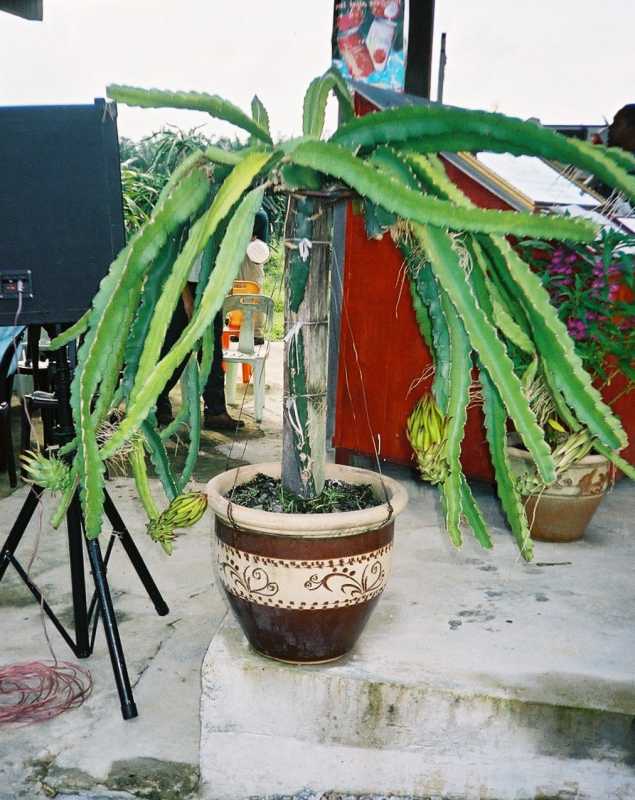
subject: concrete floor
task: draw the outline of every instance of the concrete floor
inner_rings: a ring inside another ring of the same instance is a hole
[[[461,800],[629,800],[635,799],[635,639],[633,635],[635,486],[624,481],[606,498],[582,541],[561,546],[536,542],[534,563],[522,563],[488,488],[476,489],[493,531],[495,550],[486,553],[470,538],[457,554],[441,532],[441,512],[436,491],[401,474],[410,495],[410,505],[397,521],[393,570],[384,594],[356,648],[344,659],[319,667],[288,666],[264,659],[251,652],[233,617],[228,617],[211,643],[203,667],[201,763],[203,800],[235,800],[266,796],[319,798],[374,795]]]
[[[60,800],[187,800],[194,798],[294,797],[298,800],[336,800],[347,795],[487,799],[632,800],[635,796],[633,721],[635,714],[635,647],[632,633],[635,488],[623,481],[605,501],[582,543],[558,547],[537,543],[535,564],[520,563],[489,488],[478,491],[495,532],[496,550],[488,555],[469,540],[460,554],[452,551],[440,531],[437,493],[401,472],[411,495],[411,504],[399,522],[392,580],[357,649],[347,659],[326,668],[291,668],[258,658],[247,647],[215,585],[211,564],[211,520],[207,517],[180,539],[171,560],[145,537],[142,512],[128,478],[111,481],[112,494],[170,607],[170,616],[158,618],[123,553],[116,547],[109,575],[140,718],[122,721],[103,635],[99,630],[95,654],[86,662],[95,680],[94,695],[81,707],[41,726],[0,728],[0,799],[56,797]],[[266,461],[280,458],[280,346],[270,356],[266,413],[262,426],[251,425],[235,442],[219,434],[206,434],[196,479],[201,484],[234,461]],[[0,587],[2,664],[49,657],[38,607],[10,570]],[[51,602],[69,622],[71,604],[64,532],[48,530],[46,507],[33,523],[19,553],[26,562],[41,527],[41,537],[33,572]],[[24,487],[0,502],[0,538],[4,536],[26,495]],[[536,757],[537,774],[547,777],[531,795],[517,775]],[[59,659],[75,660],[49,624],[51,641]],[[203,659],[202,756],[199,746],[202,663]],[[475,777],[484,763],[487,771],[480,789]],[[514,780],[520,781],[513,796],[507,790]],[[556,760],[544,761],[550,749]]]
[[[103,632],[99,628],[94,655],[83,663],[93,674],[94,692],[82,707],[43,724],[26,727],[6,726],[0,729],[0,800],[71,797],[78,793],[89,799],[142,797],[151,800],[184,800],[196,796],[199,779],[199,717],[201,664],[209,643],[228,611],[213,581],[211,551],[211,518],[207,516],[180,538],[170,559],[145,536],[144,515],[129,477],[112,479],[108,487],[171,611],[167,617],[158,617],[121,547],[115,547],[108,575],[139,714],[138,719],[123,722]],[[280,458],[281,446],[281,344],[273,343],[268,361],[266,402],[263,423],[254,423],[251,387],[247,390],[243,407],[230,407],[230,414],[244,417],[247,428],[234,438],[220,433],[204,432],[193,486],[203,487],[212,476],[241,462]],[[16,556],[26,565],[39,536],[39,545],[31,575],[62,620],[72,626],[72,602],[68,572],[68,549],[63,528],[56,532],[47,525],[53,503],[47,499],[34,517]],[[50,658],[38,606],[10,566],[0,586],[0,663],[5,664]],[[11,493],[5,472],[0,475],[0,538],[3,542],[27,495],[25,485]],[[57,658],[77,662],[51,624],[46,625]],[[175,447],[176,464],[185,457],[186,447],[183,442]],[[153,482],[156,498],[163,496],[157,481]],[[179,402],[177,389],[172,401],[176,411]]]

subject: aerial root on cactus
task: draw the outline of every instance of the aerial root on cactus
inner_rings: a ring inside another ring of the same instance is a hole
[[[429,364],[411,383],[408,390],[407,395],[408,395],[413,391],[420,385],[433,379],[435,373],[435,369],[434,364]]]
[[[110,456],[106,462],[109,468],[116,474],[124,477],[127,473],[127,468],[130,455],[133,451],[135,439],[141,435],[137,432],[128,439],[125,440],[115,453]],[[116,432],[123,417],[123,412],[119,409],[113,409],[100,424],[96,432],[96,439],[100,449],[109,441]]]

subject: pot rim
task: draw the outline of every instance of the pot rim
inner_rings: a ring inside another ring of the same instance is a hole
[[[585,468],[590,466],[603,464],[609,462],[609,459],[603,455],[599,454],[590,454],[571,465],[570,469]],[[534,463],[532,458],[529,452],[513,444],[507,444],[507,450],[510,455],[524,461],[528,461]]]
[[[385,487],[392,509],[386,503],[363,510],[320,514],[289,514],[265,511],[232,504],[223,496],[238,481],[243,484],[260,472],[278,478],[281,473],[281,465],[278,461],[244,466],[223,472],[208,482],[207,491],[209,505],[212,511],[229,526],[257,531],[269,535],[282,536],[329,537],[346,536],[379,529],[389,524],[403,511],[408,501],[407,490],[396,480],[365,469],[328,463],[326,467],[326,478],[344,480],[353,484],[368,483],[380,491]]]

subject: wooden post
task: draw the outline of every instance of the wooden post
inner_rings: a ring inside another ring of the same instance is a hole
[[[318,197],[292,195],[289,201],[289,211],[285,228],[285,314],[282,481],[285,489],[307,499],[318,496],[323,489],[326,457],[326,409],[328,344],[329,270],[331,256],[332,204]]]

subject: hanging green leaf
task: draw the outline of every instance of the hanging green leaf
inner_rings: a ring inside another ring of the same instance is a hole
[[[311,141],[297,144],[288,157],[295,163],[315,169],[340,179],[360,194],[401,217],[424,224],[428,223],[437,227],[480,232],[538,236],[575,241],[590,241],[595,237],[596,229],[594,225],[578,220],[508,212],[461,208],[436,198],[423,195],[357,158],[345,148],[325,142]]]
[[[580,421],[607,446],[613,449],[624,447],[627,441],[623,428],[611,410],[603,401],[584,368],[566,328],[551,303],[548,293],[538,278],[515,252],[503,237],[494,237],[491,244],[505,260],[508,274],[499,277],[508,282],[510,288],[519,293],[534,332],[534,339],[538,344],[543,359],[548,360],[553,371],[556,384]]]
[[[239,108],[230,102],[216,95],[211,95],[204,93],[178,91],[174,92],[155,89],[150,89],[114,84],[107,86],[107,96],[118,102],[131,106],[150,108],[176,108],[203,111],[218,119],[226,121],[245,130],[267,144],[271,144],[271,138],[268,132]]]
[[[115,433],[101,451],[100,456],[104,460],[117,451],[145,419],[156,399],[177,367],[204,333],[221,307],[241,264],[252,233],[255,216],[262,203],[265,188],[257,188],[249,192],[241,202],[230,221],[217,258],[216,264],[197,310],[182,335],[172,348],[155,366],[127,410],[126,416]]]
[[[320,138],[322,134],[325,120],[325,114],[328,97],[332,90],[339,100],[341,118],[347,121],[353,117],[354,111],[352,100],[347,85],[337,70],[331,69],[322,76],[313,80],[310,84],[304,98],[303,111],[303,135]]]
[[[497,492],[507,519],[522,556],[527,562],[533,558],[533,545],[522,500],[516,488],[507,450],[507,416],[499,394],[487,371],[481,370],[480,379],[483,391],[485,424],[491,459],[494,467]]]
[[[449,151],[483,151],[533,155],[573,165],[589,171],[608,184],[623,191],[629,198],[635,199],[635,177],[630,176],[617,162],[624,163],[623,158],[600,145],[593,146],[558,134],[533,122],[527,122],[496,113],[469,110],[436,105],[424,107],[412,106],[378,112],[352,121],[338,129],[330,141],[352,148],[367,147],[411,141],[430,152]]]
[[[437,279],[452,301],[465,327],[471,343],[494,382],[522,440],[534,459],[538,469],[546,482],[554,481],[555,475],[550,450],[523,393],[522,387],[503,344],[498,337],[495,330],[476,301],[452,244],[451,238],[444,232],[429,226],[412,225],[413,231],[427,252]]]
[[[266,108],[258,96],[254,95],[251,102],[252,117],[255,123],[271,138],[269,116]]]
[[[160,354],[169,324],[194,262],[218,227],[227,216],[257,175],[265,166],[271,157],[268,153],[253,152],[236,165],[220,187],[210,207],[197,221],[191,229],[186,244],[176,260],[171,274],[167,280],[160,297],[156,305],[135,378],[135,382],[131,395],[132,404],[154,369]]]
[[[461,522],[463,489],[462,482],[462,470],[460,461],[461,449],[467,417],[472,364],[471,357],[471,347],[462,322],[446,293],[442,292],[441,303],[449,334],[450,352],[450,366],[446,408],[442,409],[447,420],[447,436],[446,457],[448,465],[448,475],[441,485],[442,495],[446,517],[446,527],[452,543],[457,547],[462,545]]]

